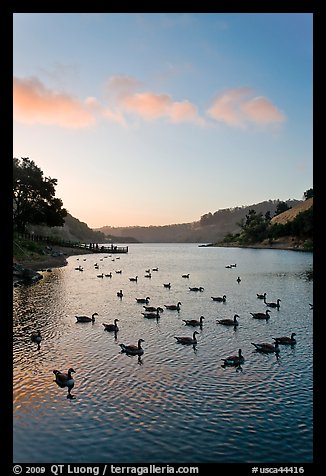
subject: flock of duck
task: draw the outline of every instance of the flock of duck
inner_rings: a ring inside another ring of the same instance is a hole
[[[251,343],[257,352],[268,353],[275,353],[276,357],[279,358],[280,345],[289,345],[294,346],[296,343],[296,333],[292,332],[290,336],[282,336],[273,338],[274,343],[267,342]],[[75,398],[71,393],[75,383],[72,375],[76,371],[70,367],[67,373],[55,369],[53,372],[55,376],[55,382],[62,388],[67,388],[68,391],[67,398]],[[280,309],[281,298],[272,303],[266,300],[267,293],[260,294],[256,294],[257,298],[263,301],[267,308],[265,312],[250,312],[252,318],[269,320],[270,316],[270,308]],[[141,298],[135,298],[136,302],[143,304],[144,311],[140,313],[146,318],[153,319],[159,319],[161,313],[165,310],[161,307],[149,306],[150,296]],[[245,360],[240,347],[237,354],[228,356],[222,359],[222,367],[232,366],[238,370],[242,370],[242,365]],[[139,359],[144,353],[142,346],[144,339],[140,338],[136,344],[128,344],[120,343],[121,352],[130,355],[137,355]],[[173,336],[179,344],[196,346],[198,331],[194,330],[191,336]],[[235,313],[233,319],[217,319],[216,324],[237,328],[239,315]],[[186,326],[197,328],[202,328],[205,317],[201,315],[199,319],[182,319]],[[117,317],[112,323],[102,323],[105,331],[114,332],[116,337],[119,330],[118,324],[119,320]],[[83,323],[95,322],[95,317],[99,314],[95,311],[91,316],[83,315],[75,315],[76,322]],[[38,345],[39,351],[42,339],[40,331],[31,333],[31,340]],[[182,305],[180,301],[175,304],[169,304],[163,305],[166,309],[179,312]],[[226,302],[226,295],[221,296],[210,296],[213,301],[224,303]],[[205,289],[201,286],[199,287],[189,287],[189,292],[201,292]],[[108,277],[112,277],[112,273],[106,274],[102,273],[98,278]],[[121,300],[123,296],[123,290],[117,291],[117,295]],[[145,277],[151,277],[151,270],[147,268]],[[165,288],[171,288],[171,283],[162,283]],[[131,281],[137,282],[138,276],[128,278]],[[185,279],[190,277],[190,273],[181,275]],[[240,283],[242,279],[238,276],[236,281]],[[79,266],[76,270],[82,271],[82,267]],[[158,268],[152,268],[152,271],[158,271]],[[225,267],[236,267],[236,264]],[[93,266],[98,269],[97,263]],[[121,273],[121,270],[117,270],[116,273]]]

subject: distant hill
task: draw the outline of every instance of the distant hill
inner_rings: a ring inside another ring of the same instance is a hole
[[[108,243],[112,242],[119,243],[124,243],[137,242],[136,239],[126,236],[122,237],[109,235],[97,230],[91,229],[86,223],[82,222],[68,213],[65,219],[64,227],[31,226],[29,231],[33,230],[35,234],[53,237],[62,239],[62,240],[86,243]]]
[[[295,217],[300,213],[305,211],[309,209],[313,206],[313,198],[309,198],[309,199],[299,203],[295,206],[294,206],[289,210],[287,210],[272,218],[271,220],[271,224],[283,224],[283,225],[290,221],[294,220]]]
[[[268,211],[273,218],[280,200],[269,200],[260,203],[247,206],[238,207],[225,209],[221,209],[213,213],[210,212],[202,216],[199,221],[189,223],[143,227],[139,226],[127,227],[116,227],[106,226],[95,229],[107,236],[113,237],[113,239],[131,237],[140,242],[148,243],[150,242],[155,243],[199,243],[216,242],[220,241],[229,233],[238,233],[240,229],[239,223],[244,219],[249,210],[253,209],[258,213],[266,214]],[[304,202],[297,200],[288,200],[284,202],[291,208]]]

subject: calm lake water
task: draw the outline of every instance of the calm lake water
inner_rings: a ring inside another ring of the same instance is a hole
[[[199,247],[195,244],[129,244],[129,254],[113,255],[94,254],[69,257],[66,267],[43,273],[44,278],[33,286],[14,288],[13,354],[14,364],[14,407],[13,430],[15,463],[209,463],[300,463],[313,461],[313,315],[309,303],[313,303],[313,282],[309,277],[313,264],[312,253],[276,250]],[[257,353],[251,342],[273,342],[273,337],[296,333],[297,345],[281,346],[280,355]],[[70,366],[75,369],[74,399],[67,399],[67,389],[56,386],[52,369],[67,371]],[[198,319],[202,314],[205,318],[195,347],[178,344],[173,336],[191,336],[195,328],[185,325],[182,319]],[[279,310],[271,309],[270,320],[254,320],[249,312],[265,312],[266,306],[256,295],[266,292],[268,301],[281,300]],[[136,303],[136,298],[150,297],[150,305],[165,308],[159,320],[143,318],[143,304]],[[237,352],[240,347],[245,358],[242,370],[222,367],[222,359]],[[120,353],[120,343],[133,344],[143,338],[144,355],[140,358]],[[234,314],[239,314],[239,327],[235,330],[215,323],[219,318],[233,318]],[[76,323],[75,315],[95,313],[99,313],[94,323]],[[29,338],[33,330],[40,330],[43,337],[40,349]],[[105,331],[102,323],[110,323],[119,318],[117,334]],[[163,305],[182,303],[180,312],[168,310]],[[214,302],[210,297],[226,295],[226,303]],[[204,287],[203,292],[191,292],[188,287]],[[151,278],[145,278],[146,270],[156,268]],[[112,272],[112,277],[97,278],[102,273]],[[119,290],[123,290],[123,298],[116,297]],[[83,273],[74,269],[83,265]],[[128,279],[137,275],[137,283]],[[172,283],[169,290],[162,283]],[[189,279],[181,277],[189,272]]]

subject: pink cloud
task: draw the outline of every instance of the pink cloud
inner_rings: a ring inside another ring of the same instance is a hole
[[[66,94],[54,92],[48,89],[36,78],[22,79],[14,78],[13,83],[13,109],[14,119],[18,121],[31,124],[35,123],[52,124],[70,128],[83,128],[92,125],[95,121],[94,115],[89,110],[90,101],[94,107],[94,99],[88,99],[85,104]]]
[[[263,97],[256,97],[242,104],[241,103],[241,108],[244,113],[248,119],[256,123],[265,124],[282,122],[285,120],[285,116],[267,99]]]
[[[188,101],[184,101],[182,102],[174,102],[171,106],[169,112],[169,116],[172,122],[176,123],[181,122],[187,121],[196,122],[198,121],[198,115],[197,108],[193,104]]]
[[[143,93],[138,93],[133,95],[125,96],[122,100],[122,104],[125,109],[129,112],[134,113],[140,116],[145,119],[157,119],[168,115],[169,108],[172,102],[171,98],[167,95],[163,94],[158,95],[150,92]]]
[[[253,92],[250,88],[242,87],[228,90],[218,97],[215,100],[207,112],[212,119],[226,123],[228,125],[236,127],[245,127],[249,121],[250,122],[262,125],[263,124],[277,123],[285,121],[285,117],[267,98],[259,97],[248,97],[253,96]]]

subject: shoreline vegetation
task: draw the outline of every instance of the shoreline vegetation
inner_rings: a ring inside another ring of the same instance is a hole
[[[284,237],[271,241],[267,239],[260,242],[249,244],[243,244],[235,242],[225,243],[226,242],[211,243],[204,245],[198,245],[204,247],[218,247],[241,248],[266,249],[274,249],[294,251],[312,251],[312,249],[306,247],[306,240],[300,240],[294,237],[288,236],[290,237]]]

